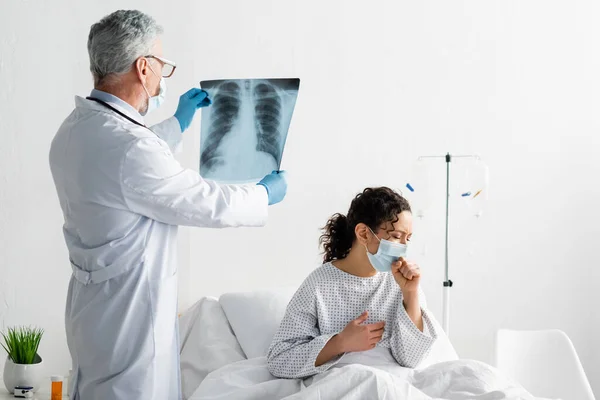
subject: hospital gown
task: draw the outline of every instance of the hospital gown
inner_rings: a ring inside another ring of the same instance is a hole
[[[268,368],[273,375],[283,378],[305,378],[326,371],[340,361],[343,355],[338,356],[318,367],[314,366],[318,355],[332,337],[341,332],[350,321],[356,319],[365,311],[369,312],[366,324],[382,321],[386,322],[383,337],[377,346],[389,349],[397,363],[404,367],[415,368],[427,356],[437,337],[437,333],[426,309],[424,295],[419,288],[419,298],[423,316],[424,331],[420,331],[409,317],[403,305],[402,292],[391,273],[378,273],[371,277],[360,277],[349,274],[337,268],[330,263],[326,263],[311,273],[294,295],[287,308],[285,315],[268,351]]]

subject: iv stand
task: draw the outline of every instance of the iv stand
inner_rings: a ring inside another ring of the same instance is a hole
[[[450,290],[453,286],[453,282],[449,277],[449,212],[450,190],[450,164],[453,158],[473,158],[480,159],[479,155],[452,155],[448,153],[444,156],[420,156],[417,160],[435,158],[444,158],[446,162],[446,194],[445,229],[445,279],[443,283],[443,328],[447,336],[449,336],[449,325],[450,303]]]

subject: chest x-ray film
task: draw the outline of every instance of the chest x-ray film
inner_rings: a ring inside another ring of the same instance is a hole
[[[200,173],[204,178],[226,183],[246,183],[258,181],[271,172],[280,169],[282,156],[299,89],[300,79],[233,79],[229,80],[212,80],[200,82],[201,88],[208,92],[213,104],[202,109],[200,161]]]

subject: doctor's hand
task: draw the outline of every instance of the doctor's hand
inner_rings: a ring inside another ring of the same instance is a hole
[[[211,105],[212,101],[209,97],[207,92],[201,89],[194,88],[180,96],[179,104],[174,116],[176,117],[179,122],[182,132],[184,132],[191,124],[197,109]]]
[[[284,198],[287,192],[287,178],[286,180],[287,173],[284,171],[273,171],[271,174],[267,175],[257,184],[265,187],[267,191],[269,203],[267,204],[272,205],[281,202]]]
[[[420,267],[415,263],[408,261],[403,258],[401,258],[392,264],[392,273],[397,283],[400,287],[404,295],[411,294],[417,294],[421,275]]]
[[[373,324],[362,324],[368,319],[368,312],[364,311],[358,318],[349,322],[342,332],[337,335],[339,339],[341,348],[345,352],[358,352],[373,349],[383,336],[384,331],[385,321],[381,321]]]

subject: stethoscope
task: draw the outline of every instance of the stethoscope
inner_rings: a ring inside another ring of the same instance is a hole
[[[145,127],[145,128],[149,129],[149,128],[122,112],[117,109],[106,102],[94,97],[86,97],[87,101],[88,100],[94,101],[104,106],[133,123],[139,126]]]

